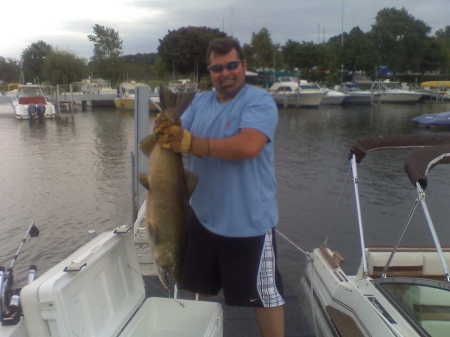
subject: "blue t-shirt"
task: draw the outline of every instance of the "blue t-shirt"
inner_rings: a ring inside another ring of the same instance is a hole
[[[262,132],[267,136],[268,141],[261,152],[254,158],[235,160],[227,160],[218,158],[189,156],[188,161],[188,169],[197,174],[199,178],[199,183],[191,198],[191,205],[202,225],[212,232],[223,236],[234,237],[246,237],[262,235],[278,223],[278,210],[276,196],[276,183],[274,163],[274,139],[278,118],[278,112],[275,102],[266,91],[246,84],[232,100],[222,103],[217,100],[216,92],[210,91],[197,95],[188,109],[183,113],[182,120],[183,127],[191,131],[195,136],[207,138],[225,138],[233,136],[239,133],[241,128],[253,128]]]

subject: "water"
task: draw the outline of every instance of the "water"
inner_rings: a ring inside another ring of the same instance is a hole
[[[62,114],[61,119],[32,122],[16,120],[6,104],[0,104],[0,189],[0,263],[5,264],[10,261],[29,223],[34,219],[41,231],[41,235],[27,244],[17,263],[16,273],[19,282],[24,280],[24,272],[30,264],[37,264],[41,273],[68,255],[90,239],[89,229],[100,232],[132,221],[130,153],[132,149],[133,129],[133,114],[108,109]],[[409,120],[421,113],[450,111],[450,105],[417,104],[413,105],[384,105],[376,107],[322,107],[318,109],[285,110],[280,112],[280,121],[276,139],[276,160],[279,188],[280,230],[305,249],[311,250],[327,240],[328,246],[341,252],[346,259],[345,268],[350,274],[356,270],[360,258],[359,237],[353,203],[353,193],[347,154],[351,144],[360,137],[372,135],[423,134],[450,134],[448,130],[429,130],[416,128]],[[393,244],[401,231],[415,197],[415,191],[403,172],[403,161],[407,151],[371,153],[360,167],[362,206],[365,223],[367,244]],[[450,246],[450,228],[446,214],[450,193],[447,182],[449,170],[443,166],[434,168],[429,183],[429,206],[443,245]],[[279,236],[280,267],[288,289],[296,289],[305,258]],[[405,243],[431,244],[430,235],[425,226],[420,209],[406,237]]]

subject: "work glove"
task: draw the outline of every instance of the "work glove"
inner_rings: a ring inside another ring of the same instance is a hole
[[[158,141],[162,148],[174,151],[180,153],[190,153],[197,156],[201,157],[210,155],[209,140],[206,138],[202,138],[193,136],[189,131],[176,124],[172,124],[163,128],[159,127],[158,130],[159,138],[158,136]]]

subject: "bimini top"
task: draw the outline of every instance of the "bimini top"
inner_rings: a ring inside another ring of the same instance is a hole
[[[446,164],[450,163],[450,144],[446,144],[448,145],[443,145],[426,148],[412,152],[407,158],[405,164],[405,169],[411,182],[415,186],[418,182],[424,190],[427,185],[427,179],[426,177],[428,173],[435,165],[440,164]]]
[[[413,148],[423,148],[423,149],[415,151],[408,156],[405,163],[405,169],[411,182],[415,187],[417,182],[425,189],[427,184],[426,177],[430,169],[438,163],[450,163],[450,136],[380,136],[378,137],[371,137],[362,139],[352,146],[350,152],[350,158],[354,155],[358,163],[362,161],[366,154],[371,151],[390,149]]]

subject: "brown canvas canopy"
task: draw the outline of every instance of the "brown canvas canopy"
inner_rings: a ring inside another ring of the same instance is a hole
[[[392,149],[429,147],[433,146],[450,144],[450,136],[378,136],[376,137],[370,137],[361,139],[351,147],[350,153],[350,157],[354,154],[358,163],[360,163],[365,156],[367,152],[379,150]]]
[[[354,154],[358,163],[362,161],[366,154],[371,151],[390,149],[413,148],[423,148],[423,149],[415,151],[408,156],[405,163],[405,169],[412,184],[416,186],[417,181],[425,189],[427,184],[426,176],[432,167],[439,163],[450,163],[450,136],[380,136],[365,138],[360,140],[351,148],[350,157]]]
[[[428,173],[435,165],[440,164],[446,164],[450,163],[450,143],[449,145],[437,146],[423,149],[412,152],[407,158],[405,162],[405,169],[412,184],[415,186],[417,182],[425,189],[427,185],[427,181],[426,177]]]

